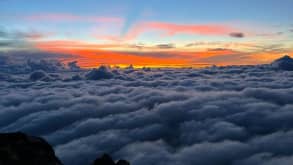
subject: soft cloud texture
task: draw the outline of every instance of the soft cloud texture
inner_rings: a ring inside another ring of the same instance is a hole
[[[251,164],[262,165],[267,164],[272,165],[292,163],[293,149],[292,150],[293,126],[293,72],[275,68],[269,65],[245,66],[213,67],[202,69],[146,69],[135,69],[131,67],[124,69],[103,67],[93,70],[71,70],[67,68],[62,70],[28,71],[24,73],[10,74],[2,70],[0,76],[0,132],[22,131],[43,137],[53,145],[57,154],[65,164],[75,165],[88,164],[94,160],[96,156],[105,152],[110,153],[116,159],[125,158],[135,165],[163,165],[167,164],[178,165],[191,165],[198,164],[211,165],[215,164],[228,165],[246,165]],[[46,61],[40,64],[46,66]]]
[[[164,35],[168,36],[172,36],[178,34],[182,34],[203,35],[213,35],[217,36],[226,35],[230,33],[234,30],[234,28],[226,25],[216,24],[182,24],[166,22],[141,22],[132,28],[128,31],[124,38],[127,40],[137,39],[136,38],[143,33],[152,31],[159,32],[164,36]]]
[[[118,17],[106,17],[88,16],[76,15],[68,13],[48,13],[44,14],[37,14],[28,16],[24,16],[23,19],[31,21],[40,21],[59,22],[86,22],[103,23],[122,23],[123,21],[123,19]]]

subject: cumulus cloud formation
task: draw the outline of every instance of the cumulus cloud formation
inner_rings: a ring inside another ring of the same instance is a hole
[[[67,54],[60,54],[50,53],[39,51],[9,51],[7,52],[1,52],[0,55],[0,72],[13,73],[26,73],[39,70],[42,70],[46,72],[58,72],[68,70],[68,69],[72,71],[78,71],[79,67],[75,61],[71,62],[69,62],[66,66],[57,59],[63,58],[64,59],[68,58],[72,58],[72,56]]]
[[[70,62],[67,64],[70,70],[74,71],[78,71],[82,69],[78,66],[77,62],[78,63],[77,61],[73,61],[71,62]]]
[[[30,80],[34,81],[41,80],[47,80],[49,77],[47,75],[44,71],[36,71],[32,73],[31,72],[30,79]]]
[[[271,65],[261,65],[257,66],[239,66],[215,67],[200,69],[135,69],[130,67],[126,69],[103,67],[92,70],[71,71],[70,69],[51,73],[44,71],[30,71],[26,73],[12,74],[0,71],[0,132],[23,131],[33,135],[42,136],[54,146],[56,153],[65,164],[78,165],[91,163],[98,155],[106,152],[113,155],[115,159],[125,158],[135,165],[163,165],[167,164],[178,165],[192,165],[197,164],[212,165],[216,164],[227,165],[262,165],[266,164],[273,165],[281,164],[288,165],[292,163],[293,151],[292,147],[293,129],[293,72],[281,69],[276,69]],[[50,81],[41,81],[46,76],[51,77]]]
[[[93,69],[85,75],[86,79],[91,80],[109,79],[113,77],[112,73],[109,70],[106,66],[102,66],[97,69]]]

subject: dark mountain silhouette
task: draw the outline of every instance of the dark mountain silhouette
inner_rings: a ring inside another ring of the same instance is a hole
[[[102,157],[98,158],[95,160],[93,165],[130,165],[128,161],[124,160],[119,160],[116,164],[108,154],[104,154]]]
[[[283,70],[293,71],[293,60],[290,56],[286,55],[278,59],[271,63],[272,67],[276,69]]]
[[[28,136],[22,133],[7,133],[3,134],[0,134],[0,164],[3,165],[62,165],[61,161],[56,157],[54,151],[50,145],[43,139],[38,137],[30,136]]]
[[[53,148],[43,139],[38,137],[30,136],[20,132],[15,133],[0,133],[0,165],[63,165],[61,161],[56,157]],[[109,155],[105,154],[98,158],[94,161],[93,165],[130,165],[128,161],[124,160],[119,160],[116,164]]]

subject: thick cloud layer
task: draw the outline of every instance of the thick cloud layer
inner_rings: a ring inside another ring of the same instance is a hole
[[[164,165],[168,164],[177,165],[213,165],[217,164],[226,165],[288,165],[293,163],[293,72],[273,69],[269,66],[236,66],[234,67],[215,67],[204,69],[141,69],[137,70],[132,68],[124,69],[116,69],[102,68],[92,71],[71,71],[58,72],[53,74],[42,71],[36,72],[51,78],[49,82],[42,79],[33,80],[29,77],[37,73],[19,74],[14,75],[3,73],[0,83],[0,132],[21,131],[31,134],[45,137],[54,147],[58,155],[65,164],[72,165],[88,164],[94,160],[96,156],[105,152],[113,155],[115,159],[125,158],[135,165]],[[111,75],[110,79],[102,76]]]

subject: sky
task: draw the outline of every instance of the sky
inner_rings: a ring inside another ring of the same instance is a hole
[[[287,54],[293,57],[293,21],[292,0],[248,0],[244,1],[226,0],[217,1],[211,0],[151,0],[145,1],[137,0],[44,0],[1,0],[0,5],[0,53],[13,55],[13,52],[47,52],[61,55],[52,57],[64,62],[77,61],[81,67],[96,67],[100,65],[127,66],[132,64],[136,67],[191,67],[210,65],[247,65],[268,63],[281,56]]]

